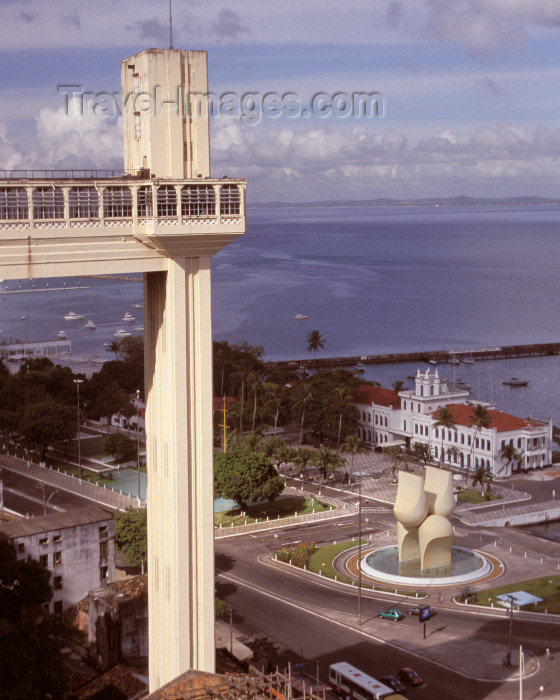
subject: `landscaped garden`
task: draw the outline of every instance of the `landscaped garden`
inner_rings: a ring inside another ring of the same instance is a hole
[[[247,505],[243,511],[237,508],[215,514],[214,518],[215,526],[229,527],[238,525],[242,525],[264,520],[275,520],[287,517],[312,513],[316,513],[332,509],[330,505],[315,498],[307,498],[295,496],[282,496],[271,502],[267,501],[252,505]]]

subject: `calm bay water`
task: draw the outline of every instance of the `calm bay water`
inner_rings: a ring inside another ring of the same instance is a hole
[[[560,340],[560,207],[320,207],[302,208],[248,209],[248,232],[214,258],[213,308],[214,338],[264,345],[267,359],[306,358],[306,333],[317,328],[327,341],[322,356],[371,354],[415,350],[456,349]],[[104,343],[112,342],[115,329],[142,326],[142,287],[141,283],[81,278],[80,290],[0,295],[0,324],[3,339],[42,340],[54,337],[61,328],[68,333],[74,355],[108,357]],[[560,357],[485,362],[457,367],[454,374],[470,384],[475,397],[495,401],[500,409],[541,418],[551,417],[560,426]],[[387,385],[416,371],[418,364],[367,367],[365,377]],[[528,388],[505,387],[501,382],[514,375],[531,381]],[[84,321],[68,322],[62,318],[70,309],[84,315]],[[78,280],[49,280],[49,287],[77,284]],[[137,319],[133,324],[122,323],[124,312],[131,311]],[[82,327],[89,317],[98,325],[93,332]],[[440,367],[439,372],[452,380],[453,367]],[[44,288],[47,282],[34,279],[35,289]],[[8,290],[18,289],[18,281],[8,281]],[[297,313],[308,315],[306,321],[293,320]],[[22,288],[31,288],[30,280],[21,280]]]

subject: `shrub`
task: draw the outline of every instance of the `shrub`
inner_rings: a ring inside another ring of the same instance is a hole
[[[290,562],[294,565],[302,568],[307,565],[311,556],[317,548],[315,543],[299,543],[281,549],[277,551],[277,558],[281,561]]]

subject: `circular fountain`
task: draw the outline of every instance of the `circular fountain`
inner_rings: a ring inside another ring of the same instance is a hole
[[[479,552],[454,545],[451,552],[451,561],[450,565],[429,569],[420,569],[420,559],[399,563],[398,556],[398,546],[394,545],[380,548],[362,558],[359,564],[363,573],[375,580],[402,586],[439,586],[454,585],[472,582],[490,574],[494,568],[491,562]]]

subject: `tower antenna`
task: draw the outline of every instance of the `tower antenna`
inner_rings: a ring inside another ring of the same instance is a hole
[[[169,16],[170,36],[170,44],[169,48],[173,50],[173,39],[172,18],[172,0],[169,0]]]

